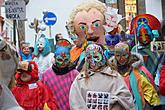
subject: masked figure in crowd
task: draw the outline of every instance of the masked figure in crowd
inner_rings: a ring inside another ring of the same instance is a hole
[[[33,61],[28,61],[30,62],[25,61],[21,61],[19,65],[16,74],[15,79],[16,77],[16,85],[12,90],[12,92],[16,98],[16,99],[21,106],[26,110],[38,110],[38,109],[42,110],[45,108],[49,108],[52,110],[58,110],[57,107],[57,106],[53,97],[53,95],[50,89],[40,81],[38,81],[38,69],[37,64]]]
[[[35,46],[34,50],[34,54],[35,56],[34,61],[37,63],[39,71],[39,79],[41,79],[42,74],[47,68],[51,67],[53,63],[54,55],[55,54],[51,53],[51,47],[49,43],[48,38],[46,38],[46,36],[42,34],[38,40]]]
[[[155,86],[152,74],[143,66],[143,56],[137,53],[131,53],[129,50],[129,46],[128,44],[124,42],[121,42],[115,45],[115,54],[114,58],[111,59],[111,64],[112,62],[115,66],[116,64],[117,69],[122,76],[123,76],[128,87],[134,98],[134,102],[135,104],[136,110],[148,110],[148,108],[151,109],[151,108],[160,104],[160,100],[158,95],[154,87],[156,87]]]
[[[20,57],[20,61],[29,61],[33,60],[34,56],[33,56],[31,51],[30,48],[31,48],[29,43],[26,43],[26,42],[21,45]]]
[[[161,110],[164,110],[165,108],[165,91],[164,93],[165,89],[165,44],[163,45],[164,49],[163,57],[161,63],[162,66],[160,75],[159,88],[161,103]]]
[[[119,43],[121,38],[120,34],[117,34],[117,32],[118,28],[113,29],[111,32],[110,32],[105,35],[105,39],[106,43],[107,46],[110,51],[110,57],[114,56],[114,46],[118,43]]]
[[[149,14],[142,14],[137,16],[133,19],[133,20],[131,24],[131,33],[137,34],[136,35],[138,42],[139,40],[139,45],[134,46],[132,49],[133,52],[137,51],[138,53],[142,54],[144,59],[144,63],[146,67],[150,72],[155,77],[158,65],[158,60],[159,56],[155,53],[151,51],[150,46],[150,42],[155,38],[159,37],[158,29],[160,28],[160,21],[159,23],[158,19],[153,16]]]
[[[58,100],[57,105],[58,103],[59,110],[68,110],[70,109],[69,102],[69,93],[71,85],[78,73],[79,72],[75,69],[75,65],[72,64],[70,60],[70,51],[71,45],[68,40],[62,39],[60,39],[56,44],[55,50],[54,53],[54,61],[55,61],[53,65],[43,73],[41,80],[44,83],[53,91],[54,96],[55,100]],[[78,96],[77,98],[79,98]]]
[[[118,72],[114,70],[107,64],[106,59],[103,52],[104,52],[102,46],[95,44],[89,44],[86,49],[85,56],[85,62],[83,70],[81,72],[76,78],[73,83],[71,87],[70,94],[70,102],[71,110],[81,110],[96,109],[117,110],[134,110],[134,105],[132,96],[127,87],[122,77]]]

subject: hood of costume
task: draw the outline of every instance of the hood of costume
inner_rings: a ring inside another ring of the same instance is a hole
[[[43,33],[39,38],[34,48],[34,55],[37,56],[41,55],[44,56],[48,55],[51,51],[51,48],[48,38],[46,38],[46,37]],[[40,52],[38,51],[38,47],[42,45],[44,48],[42,52]]]
[[[21,61],[18,66],[17,71],[15,77],[17,84],[23,85],[24,84],[30,84],[36,82],[38,79],[38,68],[37,64],[33,61],[28,61],[30,62],[25,61]],[[31,80],[27,82],[23,82],[20,77],[21,77],[21,75],[23,72],[29,74],[31,76]]]

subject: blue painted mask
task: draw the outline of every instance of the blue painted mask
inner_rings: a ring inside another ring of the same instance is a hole
[[[68,66],[70,62],[70,48],[65,47],[61,46],[56,46],[55,53],[54,51],[55,57],[55,65],[60,68],[64,68]]]
[[[119,34],[113,35],[115,36],[107,34],[105,37],[106,45],[110,46],[114,46],[118,43],[120,42],[120,35]]]

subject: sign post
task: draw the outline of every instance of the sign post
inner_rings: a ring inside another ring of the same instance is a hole
[[[23,0],[9,0],[5,2],[5,6],[6,18],[14,20],[25,20],[26,18],[26,8],[25,1]]]
[[[54,13],[50,12],[46,12],[45,14],[44,12],[43,20],[46,25],[49,26],[49,33],[51,39],[51,26],[52,26],[56,23],[57,19],[56,15]]]
[[[14,43],[16,46],[16,20],[25,20],[26,18],[26,8],[25,1],[23,0],[7,0],[9,1],[5,1],[5,6],[6,18],[13,20],[13,35]]]

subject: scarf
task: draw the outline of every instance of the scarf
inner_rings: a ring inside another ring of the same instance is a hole
[[[60,68],[53,64],[52,67],[52,69],[56,75],[63,75],[69,72],[74,69],[75,69],[75,65],[69,66],[71,67],[68,66],[64,68]]]
[[[31,53],[30,55],[29,53],[26,57],[26,55],[22,53],[21,56],[21,60],[24,61],[31,61],[32,59]]]

